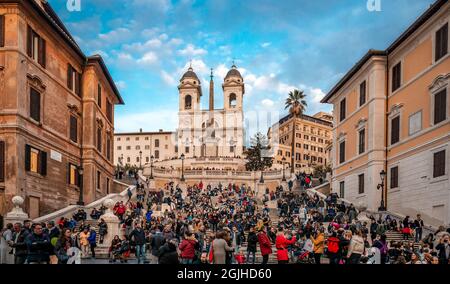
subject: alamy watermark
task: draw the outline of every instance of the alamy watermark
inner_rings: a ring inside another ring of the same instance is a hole
[[[370,12],[380,12],[382,11],[381,6],[381,0],[367,0],[367,10]]]
[[[80,12],[81,10],[81,0],[67,0],[66,7],[69,12]]]

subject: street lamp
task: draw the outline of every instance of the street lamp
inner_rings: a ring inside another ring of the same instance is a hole
[[[283,176],[282,181],[286,181],[285,172],[285,164],[286,158],[284,157],[282,158],[283,168]]]
[[[264,169],[263,161],[263,157],[261,157],[261,163],[262,167],[261,170],[261,174],[260,181],[258,182],[263,183],[264,183],[263,173]]]
[[[84,206],[83,195],[83,174],[84,170],[82,166],[78,166],[77,169],[79,177],[79,199],[77,203],[77,205]]]
[[[140,165],[140,169],[142,169],[142,151],[139,151],[140,160],[139,158]]]
[[[381,182],[382,183],[378,184],[377,189],[380,189],[381,187],[381,199],[380,208],[379,206],[378,211],[386,211],[386,209],[384,199],[384,182],[386,177],[386,173],[383,168],[383,170],[380,173]]]
[[[154,157],[153,154],[150,158],[151,168],[151,174],[149,178],[152,179],[153,179],[153,161]]]
[[[180,157],[182,162],[182,171],[181,180],[179,181],[183,182],[185,181],[184,174],[184,161],[185,157],[184,153],[180,155],[182,156]]]

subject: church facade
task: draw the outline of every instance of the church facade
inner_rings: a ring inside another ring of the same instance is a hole
[[[214,102],[215,98],[214,89],[214,83],[212,71],[209,89],[209,108],[205,110],[201,110],[202,89],[201,82],[191,66],[180,80],[178,88],[179,92],[179,111],[178,115],[179,119],[178,128],[176,134],[175,150],[177,157],[183,154],[187,158],[216,157],[243,157],[244,136],[243,119],[243,97],[245,93],[245,87],[243,78],[234,63],[232,67],[227,74],[222,85],[224,106],[223,109],[216,109]]]

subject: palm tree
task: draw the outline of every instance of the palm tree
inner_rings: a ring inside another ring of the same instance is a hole
[[[306,98],[306,94],[300,90],[296,89],[291,91],[288,96],[285,103],[285,109],[289,108],[289,112],[293,118],[292,136],[291,167],[291,173],[294,173],[295,153],[295,135],[296,135],[295,131],[296,129],[295,120],[303,114],[307,106]]]

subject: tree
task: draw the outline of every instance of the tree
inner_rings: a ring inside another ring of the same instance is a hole
[[[291,158],[291,173],[294,173],[295,165],[294,167],[295,159],[295,140],[296,130],[295,126],[296,118],[300,117],[306,109],[307,105],[306,99],[305,101],[306,95],[303,91],[296,89],[291,91],[288,96],[285,103],[285,109],[289,109],[289,114],[293,117],[292,132]]]
[[[267,138],[263,134],[258,132],[251,140],[251,146],[247,149],[246,149],[244,153],[246,156],[247,161],[246,166],[247,171],[262,171],[267,168],[271,167],[273,163],[273,158],[266,153],[269,149],[269,143]]]

